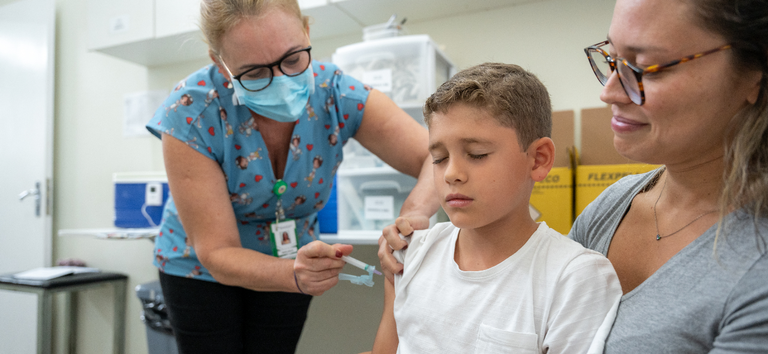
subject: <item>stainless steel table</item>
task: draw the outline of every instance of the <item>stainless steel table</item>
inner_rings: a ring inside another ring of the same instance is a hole
[[[8,290],[38,294],[37,337],[37,354],[52,354],[53,336],[53,296],[58,293],[64,293],[66,297],[65,302],[65,312],[69,318],[65,334],[68,341],[68,353],[76,353],[77,303],[77,292],[84,290],[112,285],[114,291],[113,342],[113,354],[124,354],[125,334],[125,319],[127,276],[119,273],[100,272],[68,275],[48,280],[29,280],[13,278],[12,274],[0,275],[0,290]]]

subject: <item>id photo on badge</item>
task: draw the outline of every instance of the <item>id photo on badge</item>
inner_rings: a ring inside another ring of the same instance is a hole
[[[297,245],[298,245],[295,229],[295,220],[287,220],[279,223],[273,223],[271,226],[272,236],[274,239],[274,245],[277,257],[286,258],[294,258],[298,249]]]

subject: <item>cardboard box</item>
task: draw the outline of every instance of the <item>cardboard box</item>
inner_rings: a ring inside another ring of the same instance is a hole
[[[581,156],[577,157],[579,163],[576,167],[575,178],[575,216],[579,215],[584,209],[592,201],[609,186],[623,177],[632,174],[641,174],[660,167],[656,165],[651,165],[633,161],[622,156],[615,150],[613,143],[614,135],[610,125],[612,113],[609,107],[584,109],[581,114]]]
[[[552,139],[555,144],[555,161],[554,166],[544,181],[535,183],[530,200],[530,210],[532,218],[537,222],[545,221],[548,226],[563,234],[567,234],[573,222],[574,191],[573,168],[574,160],[573,156],[574,134],[574,111],[559,111],[553,113]]]
[[[644,173],[656,169],[659,165],[637,164],[616,164],[612,165],[579,165],[576,169],[576,192],[575,211],[577,216],[609,186],[627,175]]]

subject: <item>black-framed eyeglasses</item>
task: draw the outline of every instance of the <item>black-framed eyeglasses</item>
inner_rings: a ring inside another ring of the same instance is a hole
[[[313,47],[309,46],[289,53],[273,63],[262,65],[256,65],[237,75],[232,75],[230,70],[220,57],[219,58],[232,79],[237,80],[244,89],[248,91],[255,92],[263,90],[270,85],[274,77],[273,69],[276,65],[285,76],[294,77],[300,75],[308,68],[311,63],[311,56],[310,52]]]
[[[652,65],[643,70],[633,65],[623,58],[613,58],[604,50],[599,47],[607,45],[610,41],[603,41],[584,49],[590,64],[597,78],[603,86],[605,86],[612,72],[616,71],[618,66],[617,74],[624,90],[633,103],[641,106],[645,101],[645,97],[642,80],[643,75],[660,71],[675,65],[683,63],[714,53],[731,48],[730,43],[704,52],[691,55],[663,64]]]

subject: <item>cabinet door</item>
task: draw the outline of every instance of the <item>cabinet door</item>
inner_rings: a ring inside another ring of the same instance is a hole
[[[124,44],[153,38],[155,33],[154,18],[154,0],[88,0],[88,17],[89,49],[96,49]]]
[[[159,0],[155,2],[156,20],[156,27],[155,36],[159,38],[167,36],[198,31],[198,27],[200,10],[200,0]]]

